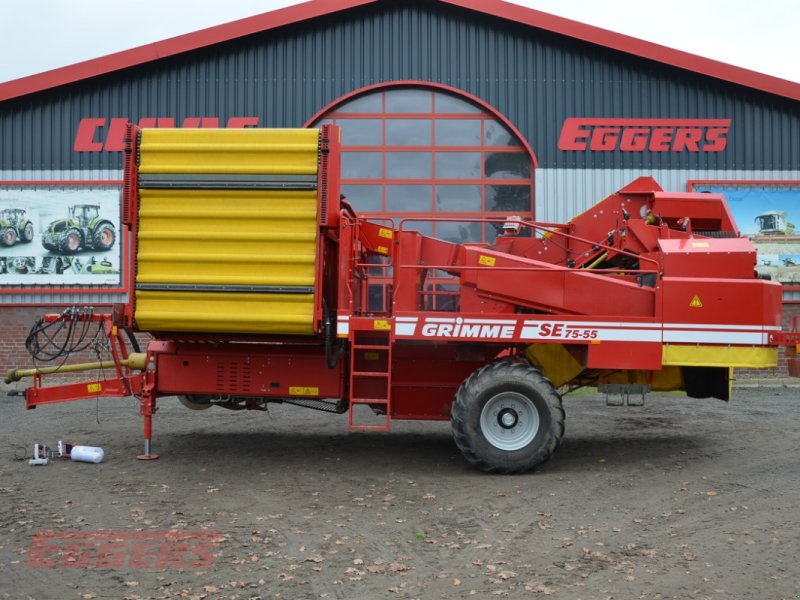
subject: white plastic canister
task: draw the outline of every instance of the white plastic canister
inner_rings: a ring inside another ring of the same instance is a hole
[[[70,456],[71,460],[92,463],[101,463],[105,455],[103,449],[99,447],[95,447],[76,445],[71,449]]]

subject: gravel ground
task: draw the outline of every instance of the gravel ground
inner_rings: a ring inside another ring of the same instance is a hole
[[[330,415],[290,406],[276,406],[267,413],[234,413],[216,408],[202,412],[187,411],[174,399],[164,399],[155,418],[154,450],[162,455],[157,462],[137,462],[134,457],[141,451],[141,423],[135,399],[86,401],[24,411],[22,398],[6,398],[0,406],[0,543],[0,598],[456,598],[477,597],[601,599],[656,598],[772,599],[800,597],[800,389],[792,386],[741,386],[732,402],[693,400],[676,395],[650,396],[645,407],[607,407],[603,396],[566,397],[567,433],[554,458],[535,473],[521,476],[491,476],[473,470],[454,447],[448,423],[395,422],[391,433],[347,432],[346,415]],[[90,536],[98,530],[116,531],[122,537],[198,531],[214,537],[213,553],[196,563],[138,564],[124,545],[122,565],[103,565],[94,554],[60,555],[45,565],[28,551],[35,534]],[[107,458],[99,465],[56,460],[35,468],[13,457],[38,441],[52,446],[61,437],[103,447]]]

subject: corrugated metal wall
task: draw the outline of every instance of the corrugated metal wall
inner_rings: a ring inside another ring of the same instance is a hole
[[[300,126],[327,104],[349,92],[371,84],[397,80],[435,81],[461,89],[496,107],[516,125],[534,149],[543,168],[786,170],[800,165],[800,114],[798,103],[497,19],[434,2],[380,3],[223,44],[0,104],[0,168],[7,177],[38,170],[78,170],[87,174],[120,168],[120,153],[72,151],[78,121],[85,117],[111,118],[174,117],[179,124],[186,117],[219,116],[223,123],[231,116],[258,116],[262,126]],[[731,118],[733,122],[726,152],[566,152],[557,150],[557,139],[565,117]]]
[[[535,177],[536,218],[543,221],[563,223],[591,207],[595,203],[618,190],[640,176],[652,176],[666,191],[687,191],[687,183],[692,180],[713,181],[727,180],[748,181],[764,180],[763,181],[800,180],[800,169],[792,171],[728,170],[703,170],[657,169],[644,170],[634,169],[538,169]]]

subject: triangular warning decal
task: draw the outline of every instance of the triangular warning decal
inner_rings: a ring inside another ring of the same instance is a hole
[[[695,308],[700,308],[704,307],[698,295],[695,295],[692,299],[689,305],[690,307]]]

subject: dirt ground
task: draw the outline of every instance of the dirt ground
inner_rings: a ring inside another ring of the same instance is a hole
[[[650,396],[644,408],[608,408],[602,396],[566,397],[567,433],[554,458],[537,472],[522,476],[490,476],[474,471],[455,449],[448,423],[394,423],[392,433],[348,432],[346,415],[331,415],[290,406],[275,406],[268,414],[186,410],[174,399],[163,400],[155,420],[154,448],[161,460],[145,463],[134,460],[141,449],[141,423],[135,400],[87,401],[24,412],[22,398],[2,398],[0,412],[0,598],[366,598],[545,597],[579,599],[679,598],[758,599],[800,598],[800,388],[777,386],[741,388],[732,402],[690,400],[680,396]],[[92,532],[96,530],[162,532],[167,530],[219,532],[219,544],[207,566],[144,568],[61,563],[36,569],[28,564],[28,549],[35,533]],[[13,457],[37,440],[52,446],[62,436],[105,448],[103,464],[56,462],[35,468]]]

